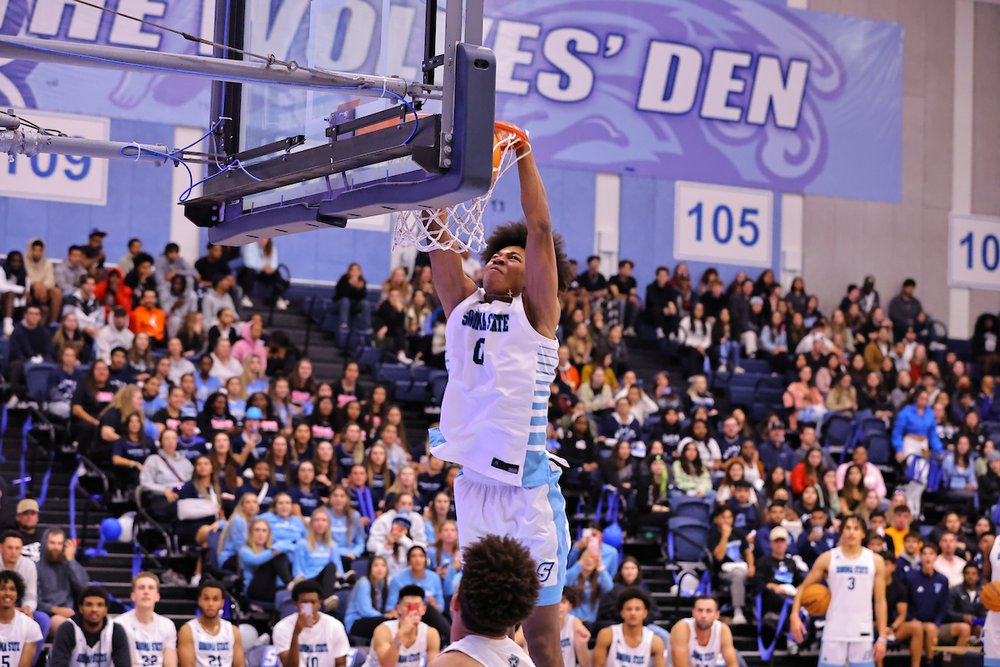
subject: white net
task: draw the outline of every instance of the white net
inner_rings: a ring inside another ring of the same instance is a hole
[[[498,127],[495,134],[493,177],[489,190],[483,195],[444,209],[419,209],[396,212],[393,230],[393,250],[415,246],[419,251],[448,250],[458,253],[469,251],[479,253],[485,246],[483,216],[499,179],[531,150],[530,144],[525,142],[526,149],[519,155],[516,150],[523,141],[517,134]]]

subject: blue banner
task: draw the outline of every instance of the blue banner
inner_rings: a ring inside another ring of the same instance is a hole
[[[787,8],[780,2],[735,0],[487,0],[485,42],[498,53],[497,116],[528,128],[540,162],[554,167],[628,173],[670,180],[686,180],[848,198],[895,202],[900,199],[902,119],[902,27],[896,24]],[[251,22],[249,47],[281,58],[296,57],[318,66],[418,77],[421,54],[423,0],[393,0],[388,63],[378,66],[382,0],[249,0],[264,20]],[[208,124],[208,84],[142,72],[123,73],[22,61],[0,61],[0,104],[194,126]],[[188,53],[205,53],[205,47],[149,27],[60,0],[6,0],[1,32]],[[213,0],[162,0],[124,3],[108,0],[108,8],[119,7],[192,34],[211,35]],[[261,118],[288,118],[278,112],[280,95],[268,96],[268,106],[252,111]],[[301,108],[295,96],[284,96]]]

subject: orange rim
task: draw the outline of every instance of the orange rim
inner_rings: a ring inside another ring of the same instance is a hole
[[[511,123],[503,121],[495,121],[495,133],[504,133],[512,135],[516,137],[518,145],[521,143],[526,144],[530,143],[527,135],[524,130]]]

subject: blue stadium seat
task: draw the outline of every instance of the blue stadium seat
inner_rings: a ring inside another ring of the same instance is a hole
[[[766,360],[752,359],[747,358],[745,359],[741,359],[738,365],[739,367],[744,369],[747,373],[751,373],[769,375],[772,371],[770,364]]]
[[[670,504],[671,516],[674,518],[691,518],[707,524],[710,520],[711,511],[705,500],[697,497],[677,496],[672,496]]]
[[[686,562],[700,562],[706,557],[709,528],[709,523],[696,518],[686,517],[672,517],[668,523],[667,555],[670,560]]]
[[[48,400],[48,394],[50,383],[50,379],[58,370],[58,366],[53,363],[40,363],[36,364],[30,363],[25,365],[25,374],[28,391],[28,399],[41,403]]]
[[[824,446],[828,451],[831,446],[838,447],[842,447],[843,451],[847,451],[851,446],[853,442],[855,430],[852,419],[843,414],[834,414],[827,418]]]
[[[731,386],[729,399],[731,404],[735,406],[741,406],[750,409],[755,402],[756,394],[753,386]]]
[[[874,434],[867,440],[868,458],[871,463],[876,466],[881,466],[888,465],[891,460],[893,451],[890,438],[884,435]]]

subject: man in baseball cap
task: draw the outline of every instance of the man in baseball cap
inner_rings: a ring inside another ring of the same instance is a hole
[[[762,591],[764,617],[770,613],[779,614],[786,597],[794,597],[796,588],[804,578],[805,573],[801,571],[788,553],[789,534],[782,525],[771,528],[769,537],[772,554],[757,560],[755,581],[757,589]]]
[[[23,498],[16,505],[16,517],[17,529],[23,540],[22,555],[36,563],[40,559],[41,549],[40,541],[42,533],[38,530],[39,516],[39,506],[36,500],[28,498]]]

